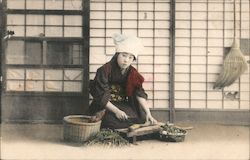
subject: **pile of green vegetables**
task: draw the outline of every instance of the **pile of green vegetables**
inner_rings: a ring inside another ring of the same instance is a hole
[[[162,126],[161,125],[162,130],[162,134],[167,135],[181,135],[186,134],[186,131],[177,127],[176,127],[173,125],[166,124]]]
[[[163,129],[158,133],[160,133],[159,136],[160,140],[166,141],[169,142],[180,142],[184,141],[186,133],[187,133],[187,131],[183,129],[173,126],[175,125],[166,124],[160,127]]]
[[[89,139],[86,143],[87,145],[98,144],[110,146],[124,146],[129,144],[129,142],[120,135],[119,134],[119,133],[110,129],[101,129],[100,132],[99,132],[95,135],[89,138]]]

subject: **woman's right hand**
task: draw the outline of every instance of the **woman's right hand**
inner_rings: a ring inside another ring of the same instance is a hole
[[[127,120],[128,119],[128,115],[123,111],[122,110],[118,110],[115,112],[115,116],[120,120]]]
[[[109,101],[108,102],[106,106],[107,109],[114,113],[116,117],[120,120],[127,120],[128,119],[128,115],[124,112],[118,108]]]

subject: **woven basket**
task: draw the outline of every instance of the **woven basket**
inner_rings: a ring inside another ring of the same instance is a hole
[[[159,136],[160,140],[168,142],[183,142],[185,139],[186,134],[187,136],[187,131],[186,131],[182,129],[179,129],[183,132],[179,133],[177,133],[173,134],[175,133],[169,134],[171,133],[163,134],[163,131],[161,131],[159,132]]]
[[[90,136],[94,135],[98,132],[100,131],[101,121],[100,121],[93,123],[89,123],[90,116],[80,115],[72,115],[64,117],[63,122],[63,137],[65,141],[78,142],[83,142],[87,141]]]
[[[173,134],[169,134],[165,135],[161,134],[159,136],[160,140],[168,142],[183,142],[185,139],[186,133],[182,133],[184,134],[177,135]]]

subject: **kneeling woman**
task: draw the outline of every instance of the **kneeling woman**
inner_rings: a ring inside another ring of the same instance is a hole
[[[142,86],[144,79],[140,73],[131,65],[134,60],[136,60],[138,54],[142,51],[143,47],[141,41],[137,37],[115,34],[113,37],[116,48],[116,53],[109,62],[100,67],[97,71],[95,78],[90,83],[90,92],[93,97],[93,100],[90,106],[90,114],[94,115],[101,111],[105,111],[102,121],[101,127],[113,129],[126,128],[136,123],[158,123],[152,116],[148,106],[147,100],[147,95],[144,90]]]

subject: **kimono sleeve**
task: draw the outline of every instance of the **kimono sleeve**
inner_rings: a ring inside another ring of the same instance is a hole
[[[136,87],[134,94],[137,96],[141,97],[145,99],[148,99],[148,96],[143,87],[138,87],[137,89]]]
[[[94,104],[99,106],[99,109],[103,109],[106,105],[108,102],[110,98],[110,94],[109,79],[109,74],[105,67],[102,67],[98,69],[96,74],[95,79],[90,82],[90,93],[93,97],[93,102]]]

